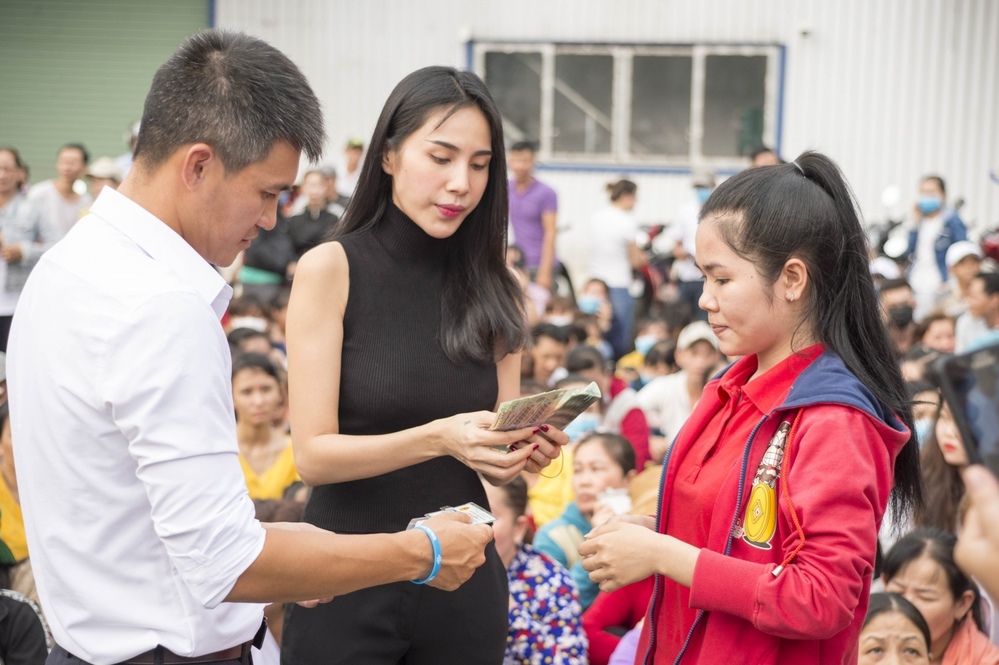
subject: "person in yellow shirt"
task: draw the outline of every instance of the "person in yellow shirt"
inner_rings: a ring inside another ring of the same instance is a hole
[[[244,473],[250,497],[254,499],[281,499],[288,487],[300,479],[296,470],[289,435],[274,424],[285,403],[285,390],[277,369],[269,358],[261,354],[245,353],[236,356],[233,361],[232,382],[240,463]]]
[[[8,576],[6,587],[18,592],[38,603],[38,595],[30,563],[23,517],[21,509],[12,448],[12,440],[8,407],[5,401],[0,404],[0,566],[6,567]]]

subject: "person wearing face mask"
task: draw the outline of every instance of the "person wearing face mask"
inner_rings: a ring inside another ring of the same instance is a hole
[[[669,339],[669,332],[666,321],[659,317],[652,316],[641,319],[638,324],[634,343],[635,349],[618,360],[616,367],[616,375],[627,382],[635,391],[640,390],[647,382],[643,375],[643,371],[645,357],[655,344]]]
[[[915,304],[913,290],[908,281],[903,278],[884,280],[878,288],[878,293],[882,312],[896,355],[900,358],[906,354],[912,345]]]
[[[672,276],[678,283],[681,300],[689,305],[691,311],[698,320],[707,321],[707,313],[698,307],[698,303],[703,287],[703,275],[695,262],[695,249],[694,242],[700,210],[715,187],[715,175],[708,171],[696,171],[692,177],[692,183],[694,198],[686,202],[679,210],[670,229],[671,235],[676,244],[673,251],[675,258],[672,269]]]
[[[967,239],[967,230],[956,210],[945,205],[946,189],[944,181],[940,176],[930,175],[923,178],[919,187],[919,197],[913,209],[906,255],[911,262],[908,274],[909,281],[913,288],[916,302],[915,317],[917,321],[927,314],[944,294],[948,276],[946,257],[947,249],[955,243]]]
[[[608,370],[608,366],[599,351],[593,347],[584,345],[575,347],[566,358],[566,370],[571,374],[577,374],[598,385],[603,395],[603,419],[601,423],[602,430],[622,435],[634,448],[636,459],[636,469],[641,471],[650,459],[648,422],[638,402],[636,393]]]

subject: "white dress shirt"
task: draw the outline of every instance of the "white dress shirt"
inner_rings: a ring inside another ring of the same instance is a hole
[[[22,292],[12,328],[7,361],[15,459],[28,542],[39,594],[56,642],[72,654],[97,665],[120,662],[159,645],[184,656],[206,654],[251,640],[261,621],[262,605],[222,603],[238,578],[262,551],[265,533],[256,519],[239,464],[230,378],[230,352],[219,321],[232,292],[215,270],[167,225],[123,195],[106,187],[88,215],[39,261]]]

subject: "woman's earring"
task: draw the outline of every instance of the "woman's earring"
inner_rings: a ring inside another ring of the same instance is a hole
[[[795,299],[795,295],[792,293],[790,293],[786,295],[788,302],[789,302],[793,303]]]

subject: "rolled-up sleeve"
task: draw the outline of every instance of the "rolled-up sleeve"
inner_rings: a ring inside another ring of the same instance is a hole
[[[130,454],[136,462],[136,475],[146,491],[153,526],[170,560],[193,597],[209,609],[220,603],[263,548],[264,531],[254,517],[254,511],[239,464],[230,381],[231,363],[225,338],[211,308],[198,295],[180,292],[159,295],[136,308],[107,348],[99,380],[112,419],[128,441]]]

